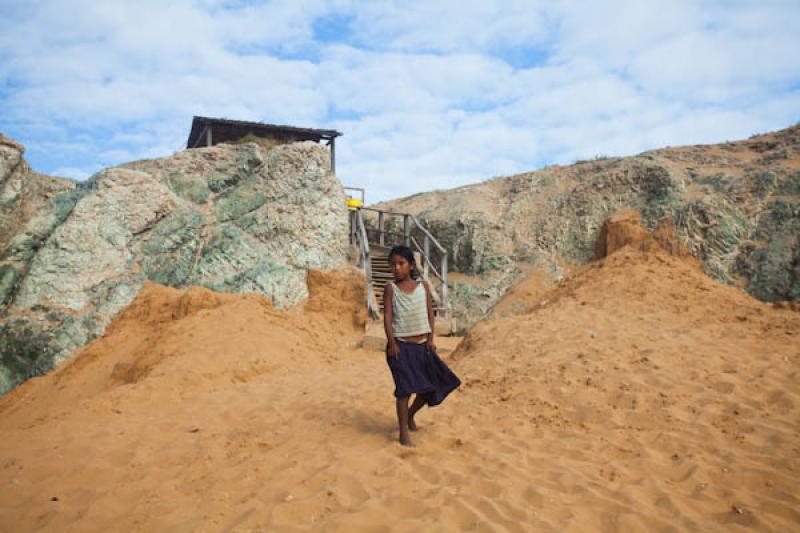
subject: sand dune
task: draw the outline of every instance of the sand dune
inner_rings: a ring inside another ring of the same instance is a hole
[[[541,300],[537,311],[521,316],[494,319],[478,325],[455,355],[459,371],[468,377],[466,395],[496,403],[497,425],[518,441],[517,449],[540,467],[528,472],[527,482],[538,480],[536,492],[560,510],[546,520],[555,530],[572,523],[579,529],[648,529],[707,530],[737,524],[763,530],[785,531],[800,528],[797,492],[800,487],[800,419],[798,415],[800,355],[800,316],[797,312],[776,310],[732,288],[718,285],[690,264],[660,252],[640,252],[627,248],[580,271]]]
[[[197,288],[184,293],[150,284],[101,338],[52,375],[33,380],[0,401],[0,526],[3,530],[116,531],[662,531],[747,529],[781,531],[800,530],[800,384],[800,312],[758,302],[737,289],[718,285],[689,261],[643,243],[648,237],[632,231],[633,240],[613,239],[612,255],[582,268],[553,288],[527,289],[516,297],[524,302],[477,325],[449,360],[465,385],[437,409],[421,412],[415,450],[396,445],[391,378],[381,353],[357,348],[363,319],[360,309],[363,288],[351,274],[317,274],[305,309],[278,313],[261,297],[217,294]]]

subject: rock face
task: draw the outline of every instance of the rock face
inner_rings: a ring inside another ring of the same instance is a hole
[[[0,298],[3,307],[0,322],[0,394],[32,375],[40,374],[102,332],[117,311],[132,301],[146,280],[179,288],[196,285],[223,292],[254,292],[266,295],[276,307],[291,307],[308,296],[306,277],[308,269],[332,269],[346,263],[348,221],[342,185],[330,171],[328,150],[312,142],[283,145],[267,150],[255,144],[217,146],[181,152],[169,158],[141,161],[105,170],[83,183],[61,180],[32,173],[22,157],[24,147],[5,137],[0,137]]]
[[[470,284],[455,284],[450,288],[456,315],[473,320],[466,302],[477,299],[487,309],[519,279],[521,264],[532,264],[546,270],[556,279],[564,274],[566,267],[592,260],[602,224],[610,214],[629,207],[641,211],[646,226],[652,230],[663,220],[672,219],[679,239],[701,263],[706,272],[724,283],[736,285],[765,301],[800,299],[800,125],[780,131],[726,144],[661,149],[626,158],[606,158],[497,179],[456,189],[422,194],[376,205],[380,208],[415,213],[448,250],[453,269],[480,279]]]

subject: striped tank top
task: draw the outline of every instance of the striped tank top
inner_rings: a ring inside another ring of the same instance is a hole
[[[427,296],[423,282],[419,282],[414,290],[410,293],[406,293],[399,289],[395,283],[391,281],[392,291],[392,329],[395,337],[407,337],[431,333],[427,310]]]

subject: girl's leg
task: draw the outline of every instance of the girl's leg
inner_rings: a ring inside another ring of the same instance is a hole
[[[411,431],[416,431],[417,427],[414,418],[415,414],[423,407],[428,404],[425,398],[417,394],[409,410],[408,426]]]
[[[409,404],[408,406],[409,397],[396,398],[396,406],[399,429],[399,439],[401,444],[405,446],[414,446],[409,435]]]

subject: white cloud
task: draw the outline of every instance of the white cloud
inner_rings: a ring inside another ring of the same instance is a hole
[[[478,55],[457,55],[441,56],[421,54],[404,54],[363,51],[348,47],[336,46],[326,50],[320,65],[320,86],[332,105],[339,109],[365,114],[380,113],[386,111],[406,111],[415,112],[479,106],[483,107],[495,105],[506,97],[513,70],[499,59]]]
[[[95,171],[88,170],[83,168],[67,167],[62,167],[52,170],[51,175],[59,177],[64,177],[73,179],[78,180],[84,180],[90,177]]]
[[[800,120],[800,2],[613,1],[600,3],[579,1],[391,2],[358,3],[351,0],[278,2],[204,0],[91,2],[86,0],[11,4],[0,15],[0,129],[24,141],[36,170],[77,176],[94,173],[98,165],[118,164],[122,159],[165,156],[184,146],[193,114],[314,127],[335,127],[346,134],[337,143],[338,174],[347,184],[368,186],[368,199],[375,200],[450,186],[600,154],[623,155],[661,146],[730,139],[789,125]],[[316,41],[315,23],[327,19],[342,33]]]
[[[132,160],[133,158],[132,154],[128,150],[120,149],[111,149],[103,152],[99,154],[99,160],[103,166],[115,166]]]
[[[421,0],[408,0],[401,2],[380,2],[366,3],[356,12],[353,26],[356,42],[365,47],[409,52],[426,51],[450,53],[474,52],[543,43],[550,32],[547,10],[548,2],[534,2],[522,0],[488,0],[477,2],[450,0],[433,2]]]

